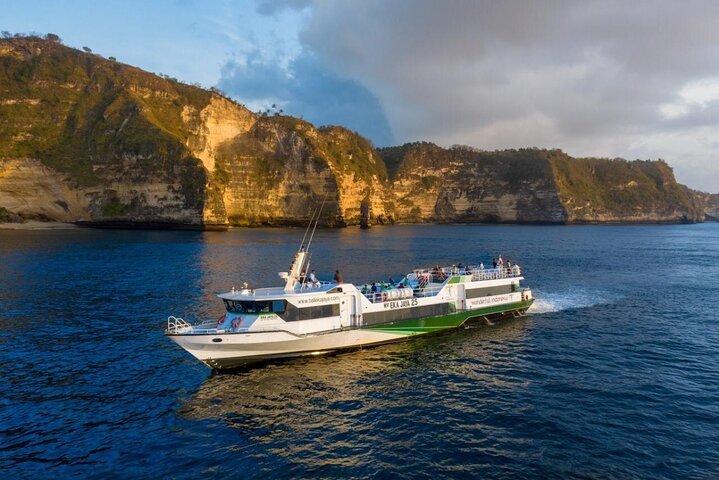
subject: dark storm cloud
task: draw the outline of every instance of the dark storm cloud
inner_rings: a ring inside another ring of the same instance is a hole
[[[703,149],[697,124],[718,133],[719,120],[713,116],[719,98],[690,98],[679,94],[685,86],[699,80],[719,84],[719,1],[563,1],[541,2],[527,0],[513,1],[347,1],[315,2],[300,41],[327,67],[366,86],[380,99],[399,140],[428,139],[444,144],[465,143],[487,148],[512,147],[527,145],[562,147],[573,153],[612,156],[663,156],[676,166],[684,179],[704,188],[719,190],[719,173],[715,167],[716,155]],[[704,155],[706,169],[717,174],[708,180],[695,168],[683,169],[681,152],[693,158]]]
[[[218,86],[234,97],[251,104],[262,104],[267,107],[272,103],[276,103],[284,109],[285,113],[304,118],[317,125],[341,125],[359,132],[379,146],[390,145],[393,141],[390,127],[377,98],[367,89],[356,82],[339,76],[326,68],[311,54],[302,54],[291,61],[285,70],[276,63],[268,63],[263,61],[258,54],[253,54],[243,62],[230,62],[223,67]]]

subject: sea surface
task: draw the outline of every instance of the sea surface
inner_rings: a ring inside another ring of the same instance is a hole
[[[499,254],[521,265],[538,301],[527,317],[361,351],[286,361],[228,374],[214,374],[162,335],[169,314],[195,319],[220,316],[223,308],[214,294],[247,281],[253,286],[280,284],[276,272],[287,269],[304,231],[297,229],[239,229],[226,232],[119,231],[79,229],[56,231],[0,231],[0,478],[452,478],[719,479],[719,224],[658,226],[398,226],[318,231],[312,245],[312,266],[327,280],[338,267],[347,281],[357,283],[397,276],[418,266],[488,261]]]

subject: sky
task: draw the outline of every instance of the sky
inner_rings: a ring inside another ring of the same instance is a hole
[[[669,1],[567,0],[440,1],[428,0],[244,0],[67,1],[5,0],[0,17],[0,31],[57,33],[68,46],[87,47],[98,53],[150,71],[209,86],[216,86],[255,111],[272,105],[319,125],[339,124],[361,133],[380,147],[425,139],[444,146],[461,144],[489,150],[526,147],[559,148],[574,156],[667,160],[680,182],[704,191],[719,192],[719,2],[712,0]]]

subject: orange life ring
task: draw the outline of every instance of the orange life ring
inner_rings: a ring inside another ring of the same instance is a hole
[[[219,317],[217,321],[217,325],[219,325],[223,324],[226,319],[227,315],[227,312]]]
[[[231,323],[233,329],[237,329],[240,326],[241,322],[241,318],[239,317],[234,317]]]

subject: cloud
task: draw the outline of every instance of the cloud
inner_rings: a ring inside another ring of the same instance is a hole
[[[273,103],[284,109],[285,113],[302,117],[317,125],[336,124],[355,130],[379,146],[390,145],[393,141],[390,126],[378,100],[369,90],[355,81],[340,76],[323,66],[312,53],[302,53],[289,62],[285,69],[276,62],[265,60],[258,52],[254,52],[241,61],[231,61],[223,67],[218,87],[254,109],[269,108]]]
[[[264,15],[275,15],[280,11],[289,9],[298,11],[306,8],[312,4],[311,0],[259,0],[257,3],[257,12]]]
[[[707,118],[703,113],[707,111],[715,110],[719,107],[719,78],[709,78],[691,82],[686,85],[679,91],[676,99],[672,102],[665,103],[659,106],[660,111],[666,119],[671,120],[703,117],[712,123],[716,121],[719,117],[715,115],[717,112],[713,111],[711,116]]]
[[[367,87],[379,100],[399,141],[425,139],[444,144],[463,143],[485,148],[505,148],[531,145],[562,148],[575,155],[662,157],[675,167],[679,178],[703,189],[719,191],[719,173],[713,165],[717,158],[705,136],[719,136],[715,82],[719,75],[719,3],[708,0],[677,2],[666,0],[629,2],[609,0],[535,2],[531,0],[437,2],[432,0],[386,2],[378,0],[314,2],[299,38],[305,50],[313,53],[322,65]],[[696,175],[702,164],[710,176]],[[683,144],[669,146],[678,139]]]

